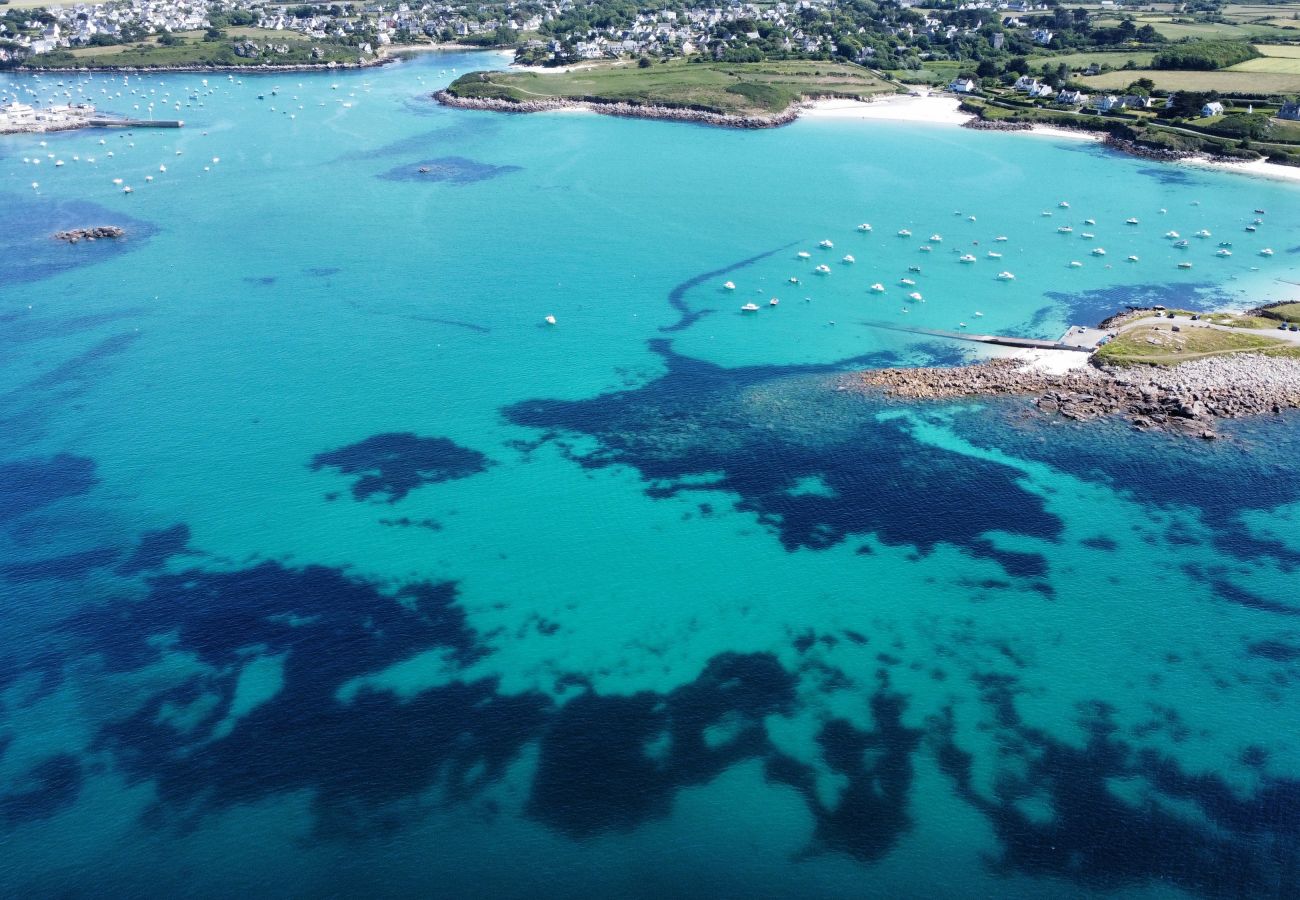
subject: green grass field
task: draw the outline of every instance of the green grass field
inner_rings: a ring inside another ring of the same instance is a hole
[[[1192,326],[1189,322],[1184,321],[1180,326],[1180,332],[1174,333],[1166,326],[1156,327],[1145,325],[1125,330],[1095,353],[1097,360],[1112,365],[1173,365],[1194,359],[1243,352],[1267,353],[1271,355],[1296,356],[1300,349],[1291,344],[1255,333],[1226,331]]]
[[[1287,40],[1300,38],[1300,22],[1291,23],[1295,28],[1252,22],[1193,22],[1187,17],[1145,13],[1139,13],[1134,17],[1138,26],[1150,24],[1162,35],[1172,41],[1187,38],[1222,39],[1258,39]],[[1119,17],[1103,14],[1093,19],[1096,25],[1111,27],[1118,25]],[[1289,7],[1275,7],[1275,16],[1285,12]]]
[[[1092,64],[1105,65],[1117,69],[1122,67],[1131,61],[1138,67],[1148,66],[1155,55],[1155,51],[1139,50],[1131,51],[1108,51],[1082,52],[1053,56],[1031,57],[1029,61],[1032,68],[1045,63],[1053,65],[1065,64],[1073,70],[1084,70]]]
[[[1300,75],[1300,57],[1265,57],[1249,60],[1230,67],[1227,71],[1236,72],[1265,73],[1272,74]]]
[[[1300,44],[1257,44],[1256,49],[1261,53],[1269,57],[1276,57],[1300,59]]]
[[[643,68],[631,63],[599,64],[562,73],[528,72],[472,73],[455,81],[449,90],[460,96],[515,100],[578,99],[693,108],[721,113],[745,115],[770,114],[784,110],[804,96],[839,96],[862,97],[896,91],[895,87],[859,67],[825,62],[787,61],[744,64],[707,63],[697,64],[676,60]]]
[[[1168,90],[1217,91],[1227,93],[1257,96],[1272,95],[1287,95],[1300,93],[1300,73],[1293,74],[1238,71],[1196,71],[1128,70],[1110,72],[1095,76],[1081,77],[1080,81],[1095,90],[1114,90],[1122,88],[1139,78],[1150,78],[1158,88]]]

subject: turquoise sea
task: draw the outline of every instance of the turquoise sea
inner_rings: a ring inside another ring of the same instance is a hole
[[[909,405],[837,389],[856,367],[961,362],[972,346],[864,324],[995,331],[1050,338],[1135,303],[1241,307],[1300,294],[1300,194],[1294,185],[1119,157],[1087,142],[914,124],[813,119],[761,133],[563,113],[518,116],[449,110],[426,97],[461,71],[503,63],[496,55],[441,54],[362,73],[2,77],[0,95],[89,97],[105,110],[184,118],[184,129],[0,137],[0,896],[891,897],[1296,897],[1300,880],[1300,417],[1236,424],[1214,445],[1041,418],[1022,402]],[[108,223],[129,229],[123,242],[54,243],[54,229]]]

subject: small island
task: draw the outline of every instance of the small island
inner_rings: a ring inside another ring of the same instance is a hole
[[[886,368],[861,373],[845,386],[913,401],[985,396],[1033,396],[1036,409],[1078,422],[1121,416],[1139,430],[1161,430],[1215,440],[1216,420],[1275,414],[1300,407],[1300,303],[1279,303],[1241,313],[1201,313],[1160,308],[1131,310],[1101,323],[1102,336],[1083,364],[1058,371],[1021,356],[1005,357],[957,367]],[[1015,339],[981,339],[988,343]],[[1077,353],[1076,349],[1049,352]]]
[[[59,231],[52,235],[54,240],[75,244],[83,240],[92,241],[103,239],[116,239],[125,236],[125,230],[119,226],[111,225],[103,225]]]
[[[793,120],[802,101],[820,98],[841,98],[861,100],[899,91],[898,86],[859,66],[832,62],[795,60],[742,63],[700,62],[679,59],[643,64],[623,62],[596,63],[561,72],[474,72],[460,77],[434,97],[448,106],[505,111],[528,112],[577,107],[613,115],[679,119],[707,124],[747,128],[773,127]]]

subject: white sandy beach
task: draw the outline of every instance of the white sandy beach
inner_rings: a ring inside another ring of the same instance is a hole
[[[903,95],[890,95],[877,100],[827,99],[808,104],[800,113],[801,117],[813,119],[878,120],[949,125],[961,125],[974,117],[960,110],[960,100],[951,96],[914,93]],[[1205,169],[1300,183],[1300,167],[1285,166],[1263,160],[1247,162],[1225,162],[1201,158],[1187,158],[1176,163]],[[1006,133],[1076,140],[1099,141],[1104,137],[1101,133],[1039,125],[1035,125],[1031,130]]]

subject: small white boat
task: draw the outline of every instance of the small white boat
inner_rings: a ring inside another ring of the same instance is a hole
[[[1070,204],[1066,201],[1063,200],[1058,203],[1058,208],[1066,209],[1070,208]]]
[[[556,317],[553,315],[548,315],[544,317],[545,323],[549,325],[556,325],[557,323]]]
[[[900,279],[900,284],[907,286],[913,286],[917,283],[912,279],[908,278],[904,278]]]
[[[125,194],[129,194],[134,192],[131,186],[128,185],[123,187],[122,192]]]
[[[1125,224],[1131,225],[1135,225],[1139,224],[1139,220],[1135,217],[1131,217],[1126,220]]]
[[[975,222],[977,218],[973,215],[967,216],[967,220],[971,222]]]
[[[929,239],[930,242],[935,243],[942,242],[943,239],[942,236],[936,233],[931,235]]]
[[[1092,255],[1097,256],[1104,256],[1106,253],[1105,249],[1100,247],[1092,249]]]
[[[1211,236],[1211,232],[1207,229],[1203,229],[1195,233],[1198,238],[1208,238]]]
[[[810,253],[806,251],[801,251],[796,255],[801,259],[807,259],[811,257]]]
[[[1229,257],[1233,254],[1231,251],[1225,248],[1222,248],[1216,251],[1216,255],[1220,257]]]
[[[744,304],[741,308],[741,312],[754,312],[759,310],[759,307],[755,304],[751,302],[751,303]]]
[[[111,182],[115,185],[120,185],[123,183],[123,179],[119,178],[114,178]]]
[[[778,298],[773,297],[769,301],[769,306],[777,306],[780,302]]]
[[[975,311],[974,314],[975,317],[983,317],[984,314],[980,311]]]
[[[976,256],[969,254],[964,254],[959,258],[959,262],[966,264],[968,264],[976,262]]]
[[[859,225],[857,230],[861,232],[868,232],[872,231],[872,226],[867,223],[863,223]]]
[[[830,239],[820,241],[819,246],[824,249],[833,249],[833,243]]]
[[[1016,279],[1015,278],[1014,274],[1009,271],[1003,271],[998,274],[997,278],[1000,280],[1004,280],[1008,281]]]
[[[900,229],[897,233],[898,236],[903,237],[910,237],[912,233],[907,229]]]
[[[855,258],[851,255],[846,255],[842,258],[842,262],[846,264],[852,264],[856,262]]]
[[[59,159],[60,160],[56,160],[55,165],[57,167],[61,167],[65,164],[63,160]]]
[[[816,267],[815,271],[820,274],[829,274],[831,270],[828,265],[822,264]]]
[[[989,258],[994,259],[998,259],[1002,258],[1002,254],[998,252],[994,251],[988,251],[986,255]]]
[[[788,280],[790,284],[799,284],[799,278],[791,276]]]
[[[1086,240],[1090,240],[1095,238],[1095,234],[1090,232],[1081,232],[1081,237]]]
[[[1178,239],[1180,236],[1179,232],[1173,230],[1166,232],[1165,237],[1169,239]]]
[[[1045,210],[1041,212],[1041,217],[1050,217],[1054,214],[1049,210]]]
[[[731,281],[726,281],[723,285],[723,289],[730,291],[736,289],[736,285]]]
[[[1257,231],[1257,227],[1254,225],[1247,225],[1245,228],[1246,231],[1252,233]]]
[[[145,177],[145,180],[147,183],[152,182],[153,178],[154,177],[150,175]]]
[[[1136,255],[1130,255],[1126,258],[1128,262],[1138,262],[1140,258]]]
[[[1182,261],[1177,264],[1179,269],[1188,269],[1192,268],[1193,264],[1188,261]]]
[[[922,295],[918,292],[913,292],[908,295],[910,300],[917,301],[923,301]]]
[[[161,173],[165,173],[167,170],[165,164],[159,166],[158,171]]]
[[[1084,225],[1094,226],[1097,224],[1095,219],[1091,218],[1084,219]]]
[[[871,285],[870,290],[873,292],[879,293],[884,292],[885,289],[882,283],[876,283]]]
[[[1069,267],[1074,268],[1078,268],[1083,266],[1082,262],[1076,260],[1069,263]]]
[[[1260,251],[1260,256],[1272,256],[1274,252],[1271,248],[1265,248]]]
[[[1000,235],[995,238],[995,242],[1007,242],[1008,238],[1004,235]]]
[[[964,328],[968,327],[966,322],[959,322],[958,325],[960,328]]]
[[[1057,228],[1057,232],[1064,234],[1069,234],[1073,232],[1073,228],[1070,226],[1061,226]]]
[[[910,265],[908,268],[909,272],[920,273],[922,270],[920,266],[916,265]]]
[[[1189,242],[1185,239],[1175,242],[1174,247],[1179,248],[1185,248],[1189,246]]]
[[[932,252],[932,247],[928,245],[923,245],[918,249],[922,252]]]

